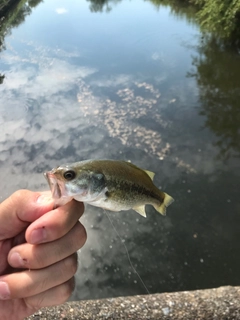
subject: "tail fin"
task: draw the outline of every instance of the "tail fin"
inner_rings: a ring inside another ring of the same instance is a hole
[[[166,193],[164,193],[164,199],[160,206],[155,205],[154,207],[160,214],[165,215],[166,215],[166,207],[168,207],[173,201],[174,203],[174,199],[171,196]]]

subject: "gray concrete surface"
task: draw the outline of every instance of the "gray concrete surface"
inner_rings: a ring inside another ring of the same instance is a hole
[[[240,287],[233,287],[227,286],[214,289],[168,293],[138,296],[112,298],[112,299],[93,300],[83,301],[69,302],[59,306],[51,308],[46,308],[42,309],[34,315],[26,319],[29,320],[50,320],[59,319],[63,320],[74,319],[85,319],[89,320],[102,319],[117,319],[121,320],[126,319],[132,319],[141,320],[149,319],[153,320],[157,319],[168,320],[219,320],[240,320]]]

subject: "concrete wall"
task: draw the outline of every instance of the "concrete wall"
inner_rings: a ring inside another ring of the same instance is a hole
[[[110,299],[94,300],[69,302],[59,306],[50,308],[44,308],[31,317],[27,318],[29,320],[53,320],[57,319],[66,320],[72,319],[87,320],[98,320],[102,319],[121,320],[129,319],[138,320],[240,320],[240,287],[232,287],[228,286],[215,289],[211,289],[170,293],[114,298]]]

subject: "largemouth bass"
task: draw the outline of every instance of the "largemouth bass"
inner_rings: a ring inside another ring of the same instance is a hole
[[[174,200],[172,197],[158,189],[153,183],[154,173],[140,168],[128,162],[111,160],[87,160],[85,161],[62,165],[48,172],[44,173],[50,187],[52,194],[58,205],[62,205],[74,199],[80,201],[105,209],[113,211],[119,211],[133,209],[141,215],[146,217],[145,208],[145,204],[150,204],[162,215],[166,215],[166,207],[170,205]]]

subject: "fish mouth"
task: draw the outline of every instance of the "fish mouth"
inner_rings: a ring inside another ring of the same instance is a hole
[[[60,187],[56,178],[54,174],[50,171],[44,173],[44,177],[45,177],[49,185],[52,195],[53,198],[56,199],[60,199],[62,195]]]

